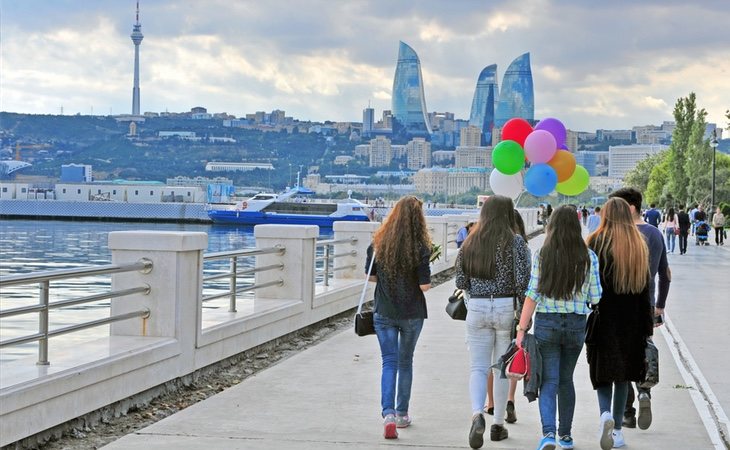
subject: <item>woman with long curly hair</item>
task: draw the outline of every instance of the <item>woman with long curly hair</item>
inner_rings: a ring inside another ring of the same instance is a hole
[[[508,348],[514,314],[513,297],[515,293],[523,298],[529,280],[530,266],[530,254],[525,240],[517,233],[512,200],[507,197],[496,195],[488,198],[481,208],[479,222],[470,233],[461,248],[455,263],[456,273],[455,282],[457,287],[466,291],[470,296],[467,306],[468,313],[466,319],[467,339],[470,355],[470,378],[469,383],[472,411],[472,422],[469,434],[469,443],[472,448],[482,448],[486,425],[483,412],[487,391],[487,374],[489,369]],[[489,438],[493,441],[501,441],[509,436],[504,424],[508,393],[508,380],[494,376],[494,416]]]
[[[593,386],[597,393],[600,412],[600,447],[605,450],[625,445],[622,429],[623,415],[627,399],[629,383],[642,381],[645,375],[645,350],[648,337],[652,335],[654,326],[650,295],[649,251],[646,243],[634,222],[629,204],[623,198],[615,197],[609,199],[602,210],[602,219],[598,229],[587,237],[587,244],[598,256],[600,264],[600,281],[603,291],[597,308],[599,317],[596,327],[586,338],[590,378]]]
[[[375,259],[370,274],[370,281],[376,281],[375,296],[374,323],[382,358],[381,389],[381,403],[384,420],[384,438],[389,439],[398,438],[397,428],[404,428],[410,425],[409,405],[411,390],[413,353],[427,314],[424,292],[431,288],[430,269],[431,241],[425,219],[421,201],[414,196],[407,196],[398,201],[383,223],[374,235],[373,242],[367,250],[366,269],[375,253]]]

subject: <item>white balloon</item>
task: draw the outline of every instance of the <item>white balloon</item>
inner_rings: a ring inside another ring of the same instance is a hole
[[[496,194],[512,198],[514,201],[520,195],[523,190],[523,179],[521,171],[513,175],[505,175],[494,168],[490,175],[489,182],[491,190]]]

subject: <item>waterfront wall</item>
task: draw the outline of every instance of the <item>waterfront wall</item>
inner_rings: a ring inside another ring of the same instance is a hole
[[[162,221],[186,221],[211,223],[203,203],[142,203],[99,201],[32,200],[0,200],[0,217],[7,218],[20,218],[37,219],[41,218],[72,219],[84,218],[99,220],[110,220],[127,221],[131,220]]]
[[[208,234],[197,232],[136,231],[111,232],[108,240],[114,264],[125,265],[144,259],[152,261],[152,270],[119,273],[112,276],[112,291],[146,284],[150,291],[112,299],[111,316],[146,308],[150,315],[112,324],[109,336],[81,344],[68,345],[50,340],[49,365],[36,365],[36,360],[25,359],[4,363],[0,375],[0,446],[12,443],[200,370],[250,349],[354,308],[357,304],[364,281],[365,251],[378,224],[371,222],[336,222],[332,255],[338,255],[334,262],[332,279],[324,282],[315,275],[318,229],[312,226],[260,225],[254,231],[257,249],[284,249],[255,256],[255,295],[253,299],[240,300],[227,310],[208,311],[203,306],[203,263]],[[458,229],[477,216],[455,215],[427,218],[433,241],[444,249],[441,258],[432,265],[432,273],[436,274],[453,268],[457,253],[455,238]],[[536,210],[524,210],[523,214],[529,233],[536,231]],[[373,283],[366,298],[372,299]]]

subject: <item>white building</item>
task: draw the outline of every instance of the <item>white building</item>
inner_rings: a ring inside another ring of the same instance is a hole
[[[477,188],[482,191],[486,190],[488,186],[489,172],[486,168],[457,168],[447,169],[434,167],[432,168],[419,170],[414,176],[414,183],[417,192],[432,194],[458,195],[467,192],[473,188]]]
[[[158,131],[158,137],[163,138],[170,138],[174,137],[182,139],[191,140],[200,140],[200,138],[196,137],[196,133],[191,131]]]
[[[369,167],[385,167],[389,166],[392,159],[391,140],[383,136],[378,136],[370,141],[369,162]]]
[[[431,144],[424,139],[426,138],[413,138],[406,146],[407,164],[407,168],[413,170],[417,170],[424,168],[431,167]]]
[[[609,166],[608,177],[623,179],[627,173],[633,169],[639,162],[648,157],[656,154],[668,148],[666,145],[623,145],[619,146],[609,146]]]
[[[221,171],[226,172],[245,171],[249,171],[257,169],[268,170],[274,170],[272,163],[246,163],[224,162],[208,162],[205,167],[205,171]]]
[[[478,167],[485,168],[492,167],[492,147],[476,146],[458,146],[454,152],[455,160],[455,167],[458,168]]]

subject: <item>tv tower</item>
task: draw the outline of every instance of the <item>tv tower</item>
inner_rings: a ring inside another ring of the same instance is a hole
[[[139,22],[139,1],[136,2],[136,22],[133,26],[133,31],[130,36],[134,44],[135,48],[134,71],[134,79],[132,101],[132,115],[140,115],[140,98],[139,75],[139,47],[143,39],[143,35],[141,31],[141,25]]]

